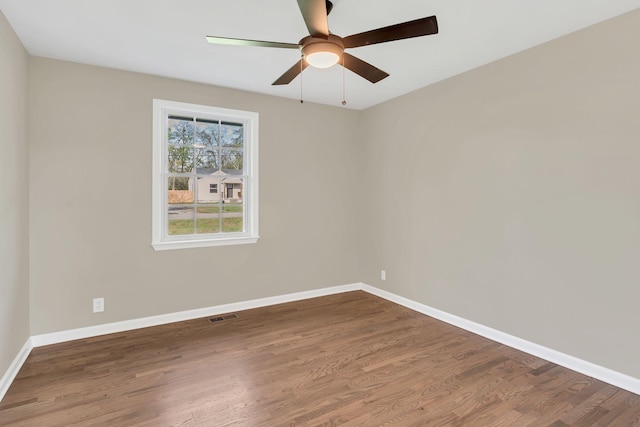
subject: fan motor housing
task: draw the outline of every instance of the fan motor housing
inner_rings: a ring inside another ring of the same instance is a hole
[[[333,35],[329,35],[327,39],[310,36],[303,38],[300,42],[302,55],[305,59],[311,54],[319,52],[328,52],[336,54],[342,60],[344,49],[344,45],[341,37]]]

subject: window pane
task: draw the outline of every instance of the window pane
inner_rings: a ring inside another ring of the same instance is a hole
[[[196,122],[196,141],[194,146],[196,158],[197,173],[202,173],[209,174],[220,168],[220,163],[218,145],[220,128],[218,123],[206,122]]]
[[[222,206],[222,232],[244,232],[244,221],[243,223],[244,211],[243,197],[244,187],[244,178],[235,178],[232,175],[223,180],[221,189],[224,193],[224,203]]]
[[[203,175],[196,178],[197,201],[199,204],[204,203],[219,203],[222,199],[222,195],[221,191],[222,187],[221,182],[221,177],[217,172],[212,175]]]
[[[167,177],[167,200],[168,204],[167,209],[168,226],[167,235],[174,235],[193,234],[193,224],[194,208],[192,204],[194,201],[194,193],[189,188],[191,179],[186,177]]]
[[[168,172],[173,173],[190,173],[193,169],[193,158],[194,154],[192,145],[178,144],[168,144],[168,163],[167,161],[168,168]]]
[[[243,153],[242,151],[227,149],[221,149],[221,155],[222,169],[229,173],[241,174],[243,167]]]
[[[196,123],[196,144],[203,145],[208,148],[212,148],[219,145],[220,131],[220,126],[218,122],[206,121],[199,119]]]
[[[225,178],[221,179],[221,184],[219,187],[219,193],[222,192],[221,196],[225,204],[230,204],[231,207],[235,204],[241,204],[243,199],[243,178],[237,178],[232,175],[226,175]]]
[[[227,147],[233,147],[242,148],[243,144],[243,125],[235,123],[222,122],[220,127],[221,145]]]
[[[168,144],[187,145],[193,145],[194,141],[194,131],[195,129],[193,119],[187,118],[180,118],[173,116],[169,116],[168,121]]]
[[[203,206],[199,205],[197,209],[197,225],[196,229],[198,234],[204,234],[215,233],[219,232],[220,210],[220,205],[218,204],[214,206]]]
[[[220,203],[217,203],[213,204],[198,204],[197,208],[197,212],[199,215],[202,214],[219,214],[222,209],[223,211],[223,205],[222,207]],[[203,216],[204,219],[207,216]]]
[[[185,177],[179,176],[181,177],[167,177],[167,191],[168,189],[167,200],[169,205],[176,204],[189,204],[194,202],[194,195],[192,181],[193,183],[193,178]]]
[[[222,212],[226,214],[238,213],[241,214],[244,210],[244,205],[241,203],[228,203],[228,202],[222,205]],[[227,217],[232,217],[237,216],[239,215],[227,215]]]
[[[194,234],[194,205],[168,205],[168,226],[167,235],[181,235]]]
[[[195,128],[193,120],[188,118],[182,118],[171,116],[168,119],[168,132],[167,136],[168,148],[168,171],[174,173],[181,173],[190,172],[193,167],[193,148],[195,132]]]
[[[219,169],[220,165],[219,151],[217,149],[203,148],[199,146],[195,146],[195,150],[196,164],[197,168],[196,173],[201,174],[210,174]]]
[[[223,221],[222,230],[224,232],[244,232],[243,218],[241,214],[237,215],[239,216],[225,217],[224,216]]]

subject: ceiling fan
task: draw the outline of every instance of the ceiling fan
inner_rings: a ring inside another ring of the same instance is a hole
[[[435,16],[427,17],[356,34],[343,38],[329,32],[327,15],[331,12],[333,5],[330,0],[297,0],[302,15],[310,35],[301,39],[297,44],[210,36],[205,37],[209,43],[219,44],[297,49],[301,50],[302,58],[275,81],[272,85],[284,85],[289,83],[296,77],[309,65],[319,68],[327,68],[338,63],[374,84],[390,75],[386,72],[345,52],[345,49],[349,49],[374,44],[429,35],[438,33],[438,24]]]

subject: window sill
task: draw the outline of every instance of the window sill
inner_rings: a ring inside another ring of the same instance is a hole
[[[253,244],[257,242],[260,236],[252,236],[250,237],[235,237],[211,239],[193,240],[170,241],[158,242],[153,242],[152,246],[156,251],[169,250],[184,249],[223,246],[245,244]]]

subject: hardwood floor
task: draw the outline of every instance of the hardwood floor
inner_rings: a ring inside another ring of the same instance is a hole
[[[239,317],[212,323],[206,318],[53,345],[34,349],[0,405],[0,426],[68,426],[72,425],[147,426],[282,426],[289,425],[442,426],[640,426],[640,396],[612,386],[443,323],[371,295],[358,291],[235,313]]]

